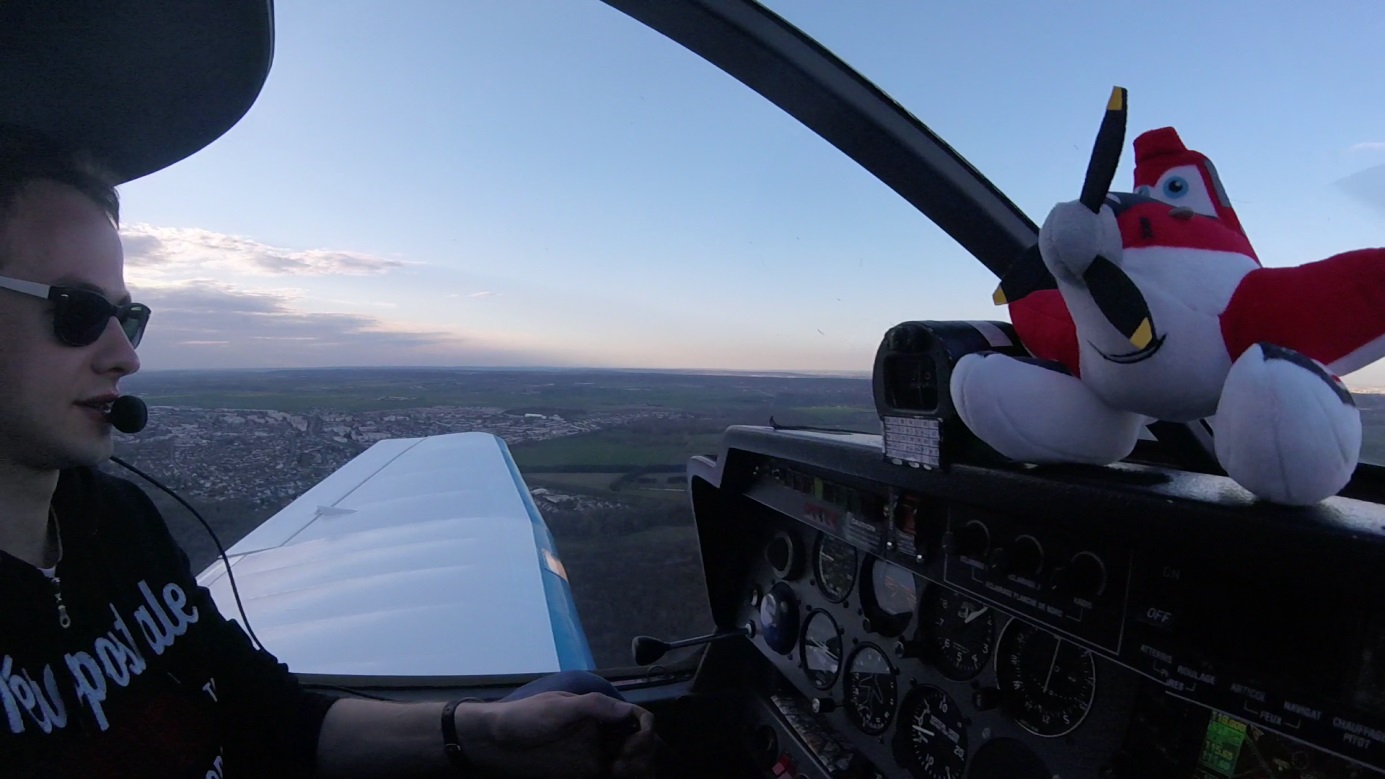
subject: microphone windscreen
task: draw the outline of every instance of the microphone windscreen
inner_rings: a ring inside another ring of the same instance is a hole
[[[108,422],[122,433],[131,434],[140,432],[146,426],[148,418],[147,405],[137,397],[130,395],[119,396],[113,403],[107,415]]]

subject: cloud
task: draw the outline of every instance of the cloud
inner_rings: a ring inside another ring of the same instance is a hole
[[[569,361],[561,356],[451,332],[405,327],[376,317],[357,314],[303,312],[293,307],[299,296],[295,290],[267,291],[241,289],[220,281],[198,280],[169,285],[143,287],[138,297],[152,309],[148,332],[140,347],[141,362],[148,369],[426,365],[519,365],[564,364]]]
[[[245,237],[224,234],[198,228],[158,227],[146,224],[133,224],[122,227],[121,233],[127,264],[132,268],[163,273],[185,271],[223,271],[250,276],[286,276],[379,275],[405,266],[406,262],[356,252],[322,249],[294,250],[270,246]]]
[[[1364,142],[1355,144],[1348,148],[1350,152],[1373,151],[1380,151],[1385,150],[1385,141],[1377,141],[1375,142]]]
[[[1385,163],[1365,169],[1335,182],[1336,186],[1360,203],[1381,213],[1385,213]]]
[[[477,298],[494,296],[498,296],[500,293],[492,291],[480,291],[469,295],[466,297],[473,298]]]

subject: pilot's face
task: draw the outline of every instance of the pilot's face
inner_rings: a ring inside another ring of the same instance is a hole
[[[112,454],[111,428],[98,406],[115,398],[118,379],[139,370],[139,359],[114,317],[95,342],[83,347],[65,346],[53,333],[53,302],[0,288],[0,467],[44,470],[100,463]],[[0,275],[49,285],[81,287],[100,292],[108,301],[119,303],[128,298],[123,275],[123,253],[118,233],[99,206],[72,188],[46,181],[30,182],[17,197],[7,222],[0,226]]]

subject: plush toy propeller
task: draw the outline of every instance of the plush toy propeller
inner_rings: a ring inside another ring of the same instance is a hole
[[[1118,87],[1113,93],[1096,142],[1080,200],[1056,205],[1041,228],[1038,244],[1020,258],[1002,280],[994,301],[1009,305],[1016,330],[1035,359],[1021,360],[997,354],[968,355],[954,369],[951,391],[960,415],[972,431],[1007,457],[1033,463],[1110,463],[1129,455],[1143,425],[1154,420],[1184,422],[1209,418],[1214,431],[1216,456],[1229,475],[1260,498],[1287,504],[1309,505],[1337,492],[1348,481],[1359,459],[1361,423],[1350,394],[1336,377],[1385,357],[1385,249],[1357,250],[1295,268],[1262,268],[1209,159],[1185,147],[1172,127],[1151,131],[1136,138],[1135,194],[1108,192],[1125,138],[1126,93]]]
[[[1116,329],[1128,336],[1136,349],[1145,349],[1155,336],[1147,305],[1137,286],[1110,259],[1096,255],[1082,277],[1098,307]],[[1099,214],[1115,177],[1125,136],[1127,115],[1127,91],[1121,87],[1114,87],[1090,159],[1079,202],[1094,214]],[[1042,262],[1037,244],[1012,266],[992,297],[998,306],[1020,299],[1041,287],[1054,288],[1054,279]]]

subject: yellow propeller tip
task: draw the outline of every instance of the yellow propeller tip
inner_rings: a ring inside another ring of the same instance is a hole
[[[1008,301],[1002,288],[998,287],[993,294],[993,303],[998,306],[1006,305]]]
[[[1152,326],[1150,320],[1146,317],[1135,331],[1130,337],[1131,343],[1138,349],[1145,349],[1151,341],[1153,336]]]
[[[1125,90],[1121,87],[1114,87],[1107,107],[1107,111],[1115,111],[1124,109],[1125,95]]]

